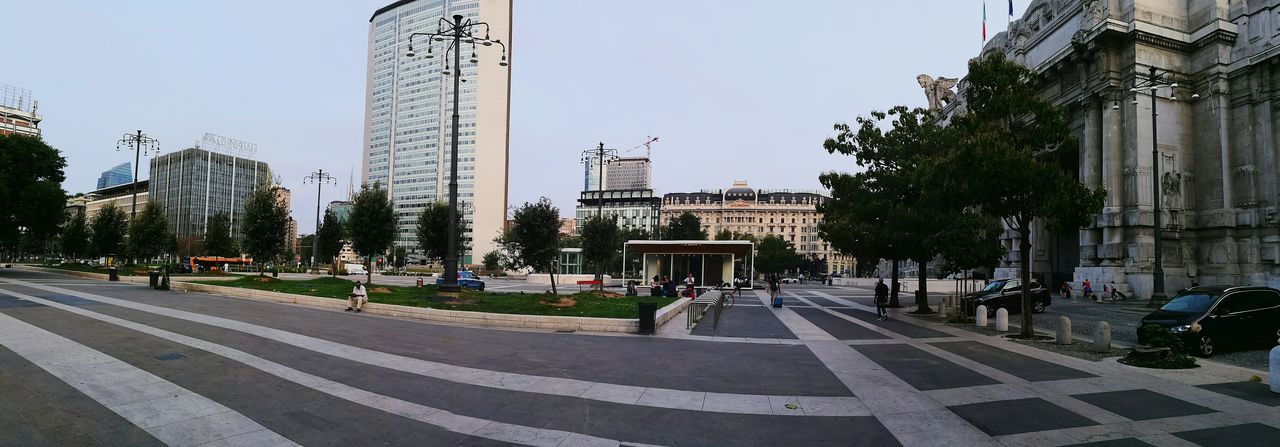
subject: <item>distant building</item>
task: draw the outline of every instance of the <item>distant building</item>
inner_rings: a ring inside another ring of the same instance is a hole
[[[197,148],[190,148],[154,157],[150,163],[150,198],[163,208],[175,235],[180,239],[189,236],[203,236],[209,217],[219,212],[228,214],[231,219],[233,235],[239,236],[244,202],[255,186],[268,183],[272,177],[267,163],[223,153]]]
[[[831,198],[815,192],[781,190],[775,191],[753,189],[744,181],[735,181],[732,188],[725,190],[706,190],[699,192],[665,194],[661,200],[661,223],[665,225],[687,211],[700,218],[703,228],[712,239],[721,229],[753,236],[758,240],[770,235],[778,236],[793,243],[798,254],[826,261],[827,273],[853,272],[857,261],[853,257],[841,254],[818,236],[817,226],[823,217],[815,208]]]
[[[659,223],[659,209],[663,200],[651,189],[639,189],[635,190],[582,191],[575,210],[576,225],[575,234],[581,234],[581,228],[589,219],[601,214],[606,217],[615,216],[619,229],[640,229],[652,234],[657,230]]]
[[[18,134],[39,137],[41,133],[38,126],[42,119],[41,115],[36,113],[38,106],[29,90],[3,84],[0,84],[0,135]]]
[[[102,172],[97,182],[97,189],[102,189],[123,184],[129,183],[133,180],[132,173],[132,162],[125,162],[109,169],[109,170]]]
[[[558,232],[561,236],[570,236],[576,234],[576,218],[560,218],[560,226]]]
[[[66,206],[67,215],[71,216],[79,212],[84,212],[86,219],[91,219],[96,216],[101,208],[109,203],[114,204],[130,218],[133,204],[133,183],[127,183],[106,188],[100,189],[74,197],[68,199]],[[142,180],[137,183],[137,209],[140,213],[145,207],[149,199],[148,186],[148,180]]]
[[[294,253],[293,261],[300,260],[300,250],[298,234],[297,223],[291,214],[291,191],[281,185],[277,184],[271,187],[278,203],[287,210],[289,210],[288,227],[286,238],[286,248]]]
[[[600,164],[600,157],[593,155],[589,155],[583,159],[584,177],[583,191],[595,191],[601,189],[601,178],[604,178],[607,186],[608,171],[606,169],[602,171]],[[605,157],[606,167],[609,157],[607,154]]]
[[[640,190],[651,189],[651,163],[649,158],[641,157],[624,157],[611,160],[606,164],[605,185],[605,190]]]
[[[333,212],[340,222],[346,222],[349,218],[354,205],[349,201],[332,201],[327,205],[327,210]]]

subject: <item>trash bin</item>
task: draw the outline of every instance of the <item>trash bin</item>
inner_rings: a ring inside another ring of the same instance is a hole
[[[149,286],[154,289],[158,288],[159,282],[159,272],[155,270],[148,271],[149,279]]]
[[[424,283],[423,278],[419,277],[418,277],[416,281],[416,287],[421,288],[423,287]]]
[[[657,302],[646,302],[642,301],[638,302],[639,318],[639,334],[651,334],[655,333],[656,327],[656,320]]]
[[[119,278],[117,268],[114,266],[108,268],[109,281],[119,281]]]

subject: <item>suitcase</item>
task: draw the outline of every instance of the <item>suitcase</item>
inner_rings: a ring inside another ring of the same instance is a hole
[[[772,300],[772,307],[777,308],[781,308],[783,304],[783,299],[780,295],[775,297]]]

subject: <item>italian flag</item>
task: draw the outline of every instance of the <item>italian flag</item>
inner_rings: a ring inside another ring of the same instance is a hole
[[[986,27],[987,17],[986,10],[987,10],[985,1],[983,2],[982,19],[982,28],[981,32],[982,34],[982,41],[984,44],[987,39],[987,31]]]

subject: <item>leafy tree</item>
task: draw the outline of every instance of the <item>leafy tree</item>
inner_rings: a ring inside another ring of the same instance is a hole
[[[510,264],[515,268],[529,267],[538,272],[548,272],[551,276],[552,293],[557,293],[555,279],[555,266],[559,256],[559,211],[546,197],[542,197],[537,203],[525,203],[513,212],[510,227],[500,240],[510,257]]]
[[[311,259],[315,242],[315,234],[303,234],[298,237],[298,246],[300,251],[299,255],[303,262],[309,266],[312,264]]]
[[[754,235],[750,234],[733,231],[726,229],[722,229],[714,235],[714,240],[748,240],[754,242],[758,241],[757,240]]]
[[[496,250],[486,253],[483,257],[483,265],[486,271],[491,272],[495,272],[501,267],[501,254]]]
[[[204,240],[203,236],[197,235],[189,235],[175,241],[176,245],[175,252],[181,257],[200,256],[210,254],[204,251]]]
[[[244,204],[244,216],[241,224],[243,247],[259,266],[259,274],[266,274],[262,267],[268,260],[274,260],[286,250],[289,222],[289,210],[277,198],[274,188],[265,183],[257,186],[249,195]]]
[[[232,230],[229,214],[223,212],[219,212],[209,216],[202,243],[204,249],[203,253],[211,256],[230,257],[240,257],[241,252],[236,240],[231,234]]]
[[[333,261],[343,249],[346,232],[345,225],[341,222],[335,213],[330,210],[326,210],[320,227],[314,239],[318,246],[316,264]],[[336,275],[337,271],[337,266],[335,265],[331,272]]]
[[[407,248],[403,247],[396,247],[394,250],[394,264],[393,264],[395,268],[404,268],[406,264],[408,252]]]
[[[936,175],[939,184],[987,215],[1001,219],[1019,238],[1020,277],[1024,284],[1030,282],[1031,227],[1040,218],[1052,232],[1074,231],[1088,224],[1091,218],[1101,210],[1105,194],[1102,189],[1092,190],[1063,168],[1055,154],[1057,150],[1071,147],[1075,143],[1062,110],[1039,96],[1034,87],[1034,72],[998,54],[970,61],[966,93],[969,113],[953,118],[951,125],[959,134],[957,148],[940,159]],[[1023,312],[1022,336],[1034,335],[1032,312]],[[1023,288],[1022,309],[1033,307],[1029,288]]]
[[[755,261],[755,269],[761,273],[770,274],[780,274],[787,270],[798,268],[802,258],[796,251],[792,243],[776,235],[768,235],[761,240],[758,246]]]
[[[448,223],[449,208],[447,204],[442,202],[435,202],[426,206],[420,214],[417,222],[416,233],[419,246],[423,251],[426,258],[434,260],[443,260],[447,255],[449,221]],[[463,206],[459,203],[459,211],[454,222],[457,228],[455,241],[457,252],[460,258],[466,244],[466,236],[467,226],[463,216]]]
[[[62,230],[60,241],[60,247],[63,254],[67,257],[76,260],[83,258],[88,253],[89,247],[89,231],[84,211],[81,211],[76,213]]]
[[[351,212],[347,224],[353,249],[365,258],[367,275],[366,282],[371,284],[372,270],[372,262],[374,258],[386,252],[394,241],[396,230],[396,219],[387,191],[376,181],[373,185],[364,184],[354,198]]]
[[[702,227],[701,219],[690,212],[685,212],[668,223],[666,230],[666,240],[706,240],[708,235]]]
[[[594,216],[587,219],[582,229],[583,256],[585,261],[594,267],[596,281],[601,281],[598,287],[603,288],[603,274],[608,265],[620,254],[619,239],[619,230],[616,216]]]
[[[634,251],[627,251],[621,267],[625,266],[630,272],[618,271],[620,277],[637,277],[642,266],[642,255]],[[628,241],[641,240],[649,240],[654,236],[650,233],[642,228],[625,228],[619,231],[619,244],[623,244]],[[634,274],[630,276],[626,273]]]
[[[168,220],[159,204],[155,202],[148,202],[142,211],[130,222],[128,242],[130,255],[135,259],[144,259],[148,260],[169,252],[175,242],[174,235],[170,232]]]
[[[0,135],[0,250],[17,248],[23,235],[34,241],[47,241],[55,235],[66,217],[65,213],[66,195],[60,184],[65,180],[64,170],[67,162],[57,149],[51,147],[38,137],[14,134]]]
[[[125,212],[113,203],[108,203],[99,209],[97,214],[92,218],[90,224],[91,237],[90,252],[94,257],[115,256],[121,255],[126,246],[126,235],[128,227],[128,218]]]

